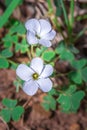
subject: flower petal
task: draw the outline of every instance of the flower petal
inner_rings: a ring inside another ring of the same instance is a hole
[[[26,21],[25,25],[26,29],[32,32],[35,32],[40,33],[40,24],[38,20],[34,18],[32,19],[28,19],[30,20]]]
[[[31,80],[26,82],[25,82],[23,86],[23,91],[27,94],[31,96],[35,94],[37,91],[39,86],[35,81]]]
[[[47,33],[47,34],[42,37],[42,38],[47,40],[51,40],[55,37],[56,33],[54,30],[51,30],[51,31]]]
[[[38,42],[38,40],[35,36],[35,34],[29,31],[27,33],[27,40],[29,44],[37,44]]]
[[[51,90],[52,88],[52,81],[48,78],[46,79],[42,78],[44,79],[40,79],[36,82],[38,83],[40,88],[43,92],[47,92]]]
[[[52,28],[51,27],[51,23],[50,25],[49,21],[42,19],[39,20],[41,27],[40,36],[42,37],[43,36],[49,32],[50,32]]]
[[[49,40],[41,39],[39,40],[39,44],[40,44],[46,47],[51,47],[52,44]]]
[[[35,59],[34,57],[32,61],[31,62],[30,67],[36,72],[40,75],[42,71],[43,67],[43,60],[41,58],[37,57]]]
[[[21,78],[22,80],[27,81],[31,79],[32,79],[32,75],[34,72],[32,69],[27,66],[23,64],[21,64],[17,67],[16,72],[17,76]]]
[[[53,72],[53,67],[50,65],[45,65],[45,67],[41,74],[39,78],[46,78],[50,76]]]

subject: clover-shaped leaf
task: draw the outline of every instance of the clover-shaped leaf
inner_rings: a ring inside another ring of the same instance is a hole
[[[0,57],[0,68],[8,68],[9,66],[8,60],[5,58]]]
[[[53,96],[51,96],[50,94],[44,97],[44,102],[43,100],[42,106],[43,106],[45,110],[51,110],[49,109],[54,110],[56,109],[56,101]]]
[[[23,107],[19,106],[18,106],[13,109],[12,118],[14,121],[18,121],[20,118],[20,117],[23,113],[24,112]]]
[[[23,24],[18,22],[17,22],[10,28],[10,32],[11,34],[16,33],[23,34],[27,31],[26,30]]]
[[[15,44],[15,50],[16,52],[20,51],[22,53],[26,53],[28,50],[29,45],[27,44],[25,39],[23,39],[21,43],[19,43]]]
[[[80,101],[83,99],[85,95],[83,91],[76,91],[76,86],[75,85],[71,85],[70,87],[69,85],[69,88],[61,93],[60,94],[58,99],[57,100],[60,105],[61,105],[62,111],[66,112],[73,111],[71,112],[76,112],[78,109],[80,105]]]
[[[9,63],[7,58],[9,58],[13,56],[13,54],[11,50],[7,48],[3,50],[0,52],[0,68],[8,68],[9,67]]]
[[[17,100],[13,100],[5,98],[5,99],[2,100],[2,104],[8,108],[14,108],[17,104]]]
[[[74,72],[70,72],[69,75],[70,79],[74,82],[78,84],[81,84],[82,82],[82,76],[80,71],[72,71]]]
[[[11,50],[7,48],[3,50],[2,50],[0,54],[1,56],[5,58],[9,58],[13,56],[13,54]]]
[[[81,84],[83,80],[84,81],[87,82],[87,66],[86,68],[87,64],[87,60],[86,59],[82,59],[80,60],[76,60],[78,61],[74,60],[72,61],[71,65],[75,70],[71,72],[70,72],[69,76],[71,79],[73,81],[78,84]]]
[[[6,122],[8,122],[12,119],[11,118],[15,121],[18,121],[23,113],[24,112],[24,108],[21,106],[16,106],[17,104],[17,100],[13,100],[5,98],[5,99],[2,100],[2,104],[6,107],[4,108],[0,111],[0,114]]]
[[[60,59],[65,60],[71,62],[72,62],[73,59],[74,61],[74,55],[73,54],[65,44],[64,41],[61,41],[58,45],[55,51],[58,55],[59,55]]]
[[[1,110],[0,113],[0,114],[5,121],[8,122],[10,121],[11,117],[11,111],[8,110],[8,108],[5,108]]]
[[[42,55],[45,50],[47,50],[47,47],[41,46],[41,48],[36,48],[36,56],[38,57]]]
[[[45,61],[50,62],[55,56],[55,52],[52,50],[48,51],[45,51],[42,56],[42,57]]]
[[[80,69],[84,67],[87,63],[87,60],[86,59],[82,59],[80,60],[73,60],[71,64],[73,68],[74,67],[76,69]]]

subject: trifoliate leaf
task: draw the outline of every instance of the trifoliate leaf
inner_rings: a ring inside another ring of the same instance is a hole
[[[21,115],[23,114],[24,110],[25,109],[21,106],[16,106],[17,104],[17,100],[13,100],[5,98],[5,99],[2,100],[2,104],[7,108],[3,108],[0,113],[0,114],[6,122],[9,122],[11,118],[15,121],[19,120]]]
[[[60,59],[65,60],[71,62],[72,62],[73,59],[74,61],[74,56],[72,52],[67,48],[64,42],[65,41],[61,41],[57,47],[55,51],[58,55],[59,55]]]
[[[55,56],[55,52],[53,51],[45,51],[42,55],[42,57],[45,61],[50,62]]]
[[[24,26],[24,24],[20,23],[16,22],[18,23],[16,23],[11,27],[10,32],[11,34],[16,33],[23,34],[27,31],[26,30]]]
[[[25,39],[23,39],[21,43],[17,43],[15,46],[15,50],[16,52],[20,51],[22,53],[26,53],[28,50],[29,45],[27,44]]]
[[[64,49],[60,55],[60,59],[65,60],[71,62],[72,62],[73,59],[74,61],[74,57],[73,53],[72,53],[68,50]]]
[[[78,70],[79,69],[83,68],[87,63],[87,60],[86,59],[83,59],[79,60],[75,61],[77,60],[73,60],[71,64],[74,68]]]
[[[43,46],[40,48],[36,48],[36,56],[41,56],[43,53],[47,48],[48,47],[43,47]]]
[[[57,100],[59,104],[60,102],[61,107],[64,112],[71,112],[69,111],[76,112],[77,111],[80,105],[80,101],[84,98],[85,95],[83,91],[76,91],[76,86],[75,85],[71,85],[68,89],[64,91],[60,94],[58,99]]]
[[[69,78],[74,82],[78,84],[81,84],[82,82],[82,76],[80,71],[74,71],[70,73],[69,74]]]
[[[44,102],[42,103],[42,107],[43,106],[45,110],[51,110],[49,109],[54,110],[56,109],[56,101],[53,96],[49,95],[48,95],[44,97]]]
[[[12,35],[12,36],[9,34],[8,34],[2,39],[4,42],[7,41],[13,43],[17,43],[18,41],[18,36],[16,35]]]
[[[1,56],[7,58],[14,56],[13,55],[12,51],[9,51],[11,50],[7,48],[7,49],[2,50],[1,52]]]

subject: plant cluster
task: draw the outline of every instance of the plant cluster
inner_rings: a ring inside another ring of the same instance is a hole
[[[54,2],[56,6],[56,15],[53,9],[52,4],[50,0],[47,0],[48,6],[48,16],[50,16],[50,19],[56,31],[53,30],[51,26],[50,21],[45,19],[40,19],[38,20],[34,18],[29,20],[25,23],[25,27],[24,28],[24,24],[18,21],[14,20],[12,26],[7,23],[9,17],[13,11],[15,7],[21,3],[20,0],[15,1],[17,0],[9,1],[11,0],[6,0],[7,8],[3,15],[0,18],[0,28],[4,25],[8,28],[8,32],[1,41],[0,44],[2,47],[2,49],[0,53],[0,69],[7,68],[11,68],[16,70],[16,73],[19,78],[18,78],[13,82],[16,87],[17,92],[19,92],[19,87],[21,87],[25,93],[31,96],[32,96],[37,92],[39,87],[43,92],[48,92],[44,98],[42,103],[40,104],[47,110],[55,110],[59,108],[61,111],[69,113],[70,112],[75,112],[79,109],[81,100],[85,97],[86,99],[87,85],[87,59],[82,57],[83,58],[80,58],[76,57],[80,54],[79,50],[75,47],[75,43],[79,38],[79,37],[83,35],[86,29],[81,30],[76,36],[73,33],[73,28],[75,19],[74,18],[74,0],[70,0],[70,16],[68,19],[68,15],[66,9],[65,4],[63,0],[54,0]],[[17,100],[13,100],[5,98],[2,102],[4,106],[3,108],[0,112],[0,114],[6,122],[9,122],[11,118],[15,121],[19,120],[21,116],[24,112],[24,107],[17,105]],[[55,67],[55,62],[67,62],[68,64],[69,69],[66,73],[58,72]],[[28,56],[29,60],[27,63],[18,64],[16,60],[12,60],[16,54]],[[53,78],[54,79],[58,79],[60,77],[66,77],[68,80],[68,84],[63,84],[62,88],[61,86],[59,86],[56,82],[52,83]],[[56,35],[56,32],[61,34],[63,40],[62,40],[53,47],[52,44],[51,40],[53,40]],[[61,24],[59,23],[57,18],[62,16],[60,15],[63,14],[64,18],[64,23],[66,30],[67,36],[65,36],[62,30]],[[23,81],[19,80],[22,79]]]

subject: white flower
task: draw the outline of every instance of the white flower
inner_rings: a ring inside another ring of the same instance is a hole
[[[17,76],[21,78],[21,79],[25,81],[24,85],[23,86],[23,91],[27,94],[31,96],[35,94],[37,91],[39,87],[43,92],[47,92],[51,90],[52,86],[52,82],[49,78],[49,77],[53,72],[53,68],[52,66],[48,64],[49,65],[45,65],[44,66],[43,61],[41,58],[37,57],[35,58],[33,58],[30,64],[30,67],[26,66],[27,65],[21,64],[19,65],[16,71]]]
[[[28,20],[25,24],[25,26],[27,30],[27,40],[29,44],[38,44],[38,43],[44,46],[49,47],[53,44],[49,41],[51,40],[55,37],[56,33],[52,28],[50,23],[49,22],[49,21],[42,19],[38,20],[33,18],[33,19]]]

